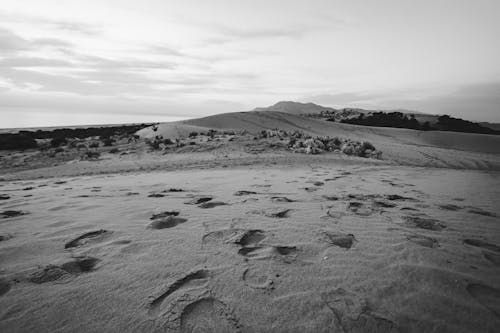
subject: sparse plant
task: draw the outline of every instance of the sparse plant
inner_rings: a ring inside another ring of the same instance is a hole
[[[97,142],[93,142],[89,144],[89,148],[97,148],[99,147],[99,143]]]
[[[56,147],[58,147],[62,145],[66,145],[68,143],[66,138],[64,137],[56,137],[51,140],[50,145],[55,148]]]

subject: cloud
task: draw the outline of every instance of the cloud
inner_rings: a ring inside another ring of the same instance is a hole
[[[50,47],[61,48],[70,47],[73,45],[71,43],[60,39],[54,38],[40,38],[31,40],[23,38],[20,36],[7,29],[0,27],[0,51],[7,53],[17,53],[21,51],[36,50],[42,47]]]
[[[57,21],[46,21],[49,22],[47,23],[52,25],[57,29],[61,30],[65,30],[74,33],[78,33],[86,35],[96,35],[100,33],[101,33],[101,29],[93,25],[82,23],[77,22]]]
[[[70,67],[74,65],[73,63],[64,60],[47,58],[34,57],[20,56],[10,57],[0,59],[0,68],[9,68],[32,67]]]
[[[0,28],[0,51],[8,53],[13,52],[17,52],[22,50],[26,50],[30,48],[30,43],[26,40],[10,31],[1,27]]]

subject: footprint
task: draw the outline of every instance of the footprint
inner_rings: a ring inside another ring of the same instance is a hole
[[[234,193],[235,196],[239,196],[250,195],[257,194],[257,192],[245,190],[241,190]]]
[[[163,192],[161,193],[177,192],[185,192],[185,190],[180,188],[170,188],[166,190],[161,191]]]
[[[156,220],[154,219],[164,218],[170,216],[177,216],[181,213],[180,212],[176,210],[174,211],[165,211],[157,214],[153,214],[150,220]]]
[[[370,308],[366,300],[341,288],[321,294],[321,297],[327,306],[334,314],[339,331],[346,332],[367,332],[394,333],[399,332],[399,329],[393,321],[375,314]]]
[[[283,196],[274,196],[270,198],[272,200],[270,201],[277,202],[294,202],[296,201]]]
[[[484,251],[483,250],[483,255],[485,258],[486,259],[492,263],[498,266],[500,266],[500,255],[495,254]]]
[[[420,235],[411,235],[407,236],[407,239],[412,242],[419,245],[430,248],[435,248],[439,246],[439,244],[437,240],[433,238]]]
[[[3,278],[0,278],[0,296],[4,295],[5,294],[10,290],[11,286],[9,281]]]
[[[77,275],[81,273],[93,271],[96,264],[101,260],[95,258],[89,257],[76,257],[75,260],[70,261],[60,266],[54,265],[49,265],[31,274],[28,279],[30,281],[37,284],[41,284],[49,282],[56,282],[54,281],[62,282],[66,281],[72,277],[73,275]]]
[[[470,213],[486,216],[491,217],[497,217],[497,214],[487,211],[484,210],[479,208],[473,207],[472,207],[467,211]]]
[[[373,206],[384,208],[392,208],[396,207],[396,204],[382,200],[374,200],[373,204],[375,205]]]
[[[0,200],[6,200],[10,199],[10,196],[5,194],[0,194]]]
[[[200,208],[209,209],[209,208],[213,208],[219,206],[227,205],[228,204],[220,201],[208,201],[203,203],[197,206]]]
[[[219,333],[240,332],[240,326],[237,320],[233,317],[229,308],[222,302],[212,297],[206,297],[198,300],[186,306],[181,313],[180,324],[181,332],[208,332]]]
[[[424,229],[435,231],[440,231],[445,228],[446,228],[446,225],[439,221],[434,219],[418,217],[414,216],[406,216],[402,218],[405,220],[405,224],[411,227],[421,228]]]
[[[84,245],[88,243],[90,241],[99,241],[111,234],[111,232],[107,230],[102,229],[94,231],[88,232],[80,236],[65,244],[65,249],[72,248]]]
[[[385,195],[385,197],[387,200],[394,201],[412,201],[416,200],[414,198],[406,197],[396,194],[392,194],[388,195]]]
[[[254,214],[258,214],[273,218],[285,218],[289,216],[289,212],[293,210],[292,209],[288,209],[272,208],[273,209],[260,210],[256,210],[250,211],[247,213]]]
[[[249,258],[260,259],[279,256],[293,256],[297,252],[297,248],[294,246],[254,246],[252,247],[244,247],[239,250],[238,254]]]
[[[242,275],[242,279],[246,285],[253,288],[262,289],[267,289],[272,287],[274,283],[270,276],[269,269],[264,268],[263,265],[253,265],[245,270]]]
[[[157,315],[161,310],[161,305],[167,297],[178,290],[183,289],[191,289],[206,285],[208,281],[209,271],[204,269],[200,269],[192,272],[177,280],[168,286],[167,290],[159,296],[154,299],[150,304],[149,315]]]
[[[157,230],[167,228],[171,228],[183,223],[187,222],[187,219],[174,216],[171,215],[161,219],[155,219],[148,227],[152,229],[156,229]]]
[[[479,284],[468,284],[466,288],[469,294],[477,300],[477,301],[490,310],[498,317],[500,318],[500,291],[491,287],[485,285]]]
[[[0,216],[3,218],[9,218],[16,217],[20,216],[25,215],[28,213],[26,212],[14,210],[7,210],[5,211],[0,212]]]
[[[192,199],[188,201],[185,202],[185,204],[197,205],[203,203],[207,202],[212,200],[214,198],[211,196],[197,196]]]
[[[90,257],[76,257],[74,261],[70,261],[61,265],[61,268],[71,274],[78,274],[92,271],[100,260],[96,258]]]
[[[265,233],[261,230],[256,229],[254,230],[246,230],[238,240],[234,241],[234,243],[245,247],[251,245],[255,245],[259,243],[261,241],[266,238]]]
[[[339,233],[324,231],[323,234],[325,237],[327,242],[333,245],[335,245],[346,249],[350,249],[354,243],[355,239],[356,240],[353,234],[347,234]]]
[[[475,239],[465,239],[463,242],[464,244],[472,246],[478,247],[489,250],[495,252],[500,253],[500,246],[494,244],[488,243],[484,241]]]
[[[149,194],[148,197],[156,198],[165,197],[165,195],[160,193],[151,193],[153,194]]]
[[[439,208],[445,210],[453,211],[457,211],[463,208],[461,207],[456,205],[450,204],[445,204],[443,205],[438,205]]]
[[[12,238],[12,235],[8,234],[4,234],[0,235],[0,241],[4,241],[8,240]]]

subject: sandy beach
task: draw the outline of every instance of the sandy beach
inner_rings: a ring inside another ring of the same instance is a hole
[[[0,186],[1,228],[0,259],[1,267],[0,330],[7,332],[189,332],[495,332],[500,322],[500,204],[500,175],[495,165],[498,154],[483,154],[493,162],[471,164],[477,169],[427,167],[428,160],[417,159],[421,166],[407,165],[389,157],[379,160],[334,154],[308,155],[266,149],[248,153],[244,137],[224,142],[222,146],[202,152],[190,151],[159,154],[135,146],[135,151],[121,157],[104,152],[97,161],[62,161],[38,168],[14,167],[4,169]],[[441,149],[454,158],[448,161],[451,166],[458,157],[449,149],[412,146],[414,150]],[[226,146],[235,143],[241,150]]]

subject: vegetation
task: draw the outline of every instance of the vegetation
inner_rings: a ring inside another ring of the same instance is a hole
[[[17,133],[4,133],[0,134],[0,150],[9,150],[37,148],[37,144],[36,139],[51,139],[50,143],[51,147],[55,148],[68,143],[68,139],[76,138],[81,139],[92,137],[99,137],[104,140],[104,145],[113,145],[112,136],[125,136],[132,137],[134,133],[143,128],[150,126],[152,124],[141,124],[140,125],[106,126],[100,127],[78,128],[63,128],[52,130],[44,130],[30,131],[22,130]]]
[[[415,119],[413,115],[408,116],[400,112],[391,112],[387,113],[383,112],[376,112],[369,115],[360,114],[357,118],[345,119],[340,122],[344,123],[368,126],[404,128],[428,131],[435,130],[487,134],[500,134],[500,132],[463,119],[455,118],[445,115],[438,117],[438,122],[432,125],[429,122],[421,123]],[[334,119],[326,119],[330,121],[334,121]]]
[[[0,150],[23,150],[33,148],[37,148],[37,143],[35,139],[27,135],[23,134],[0,134]]]

